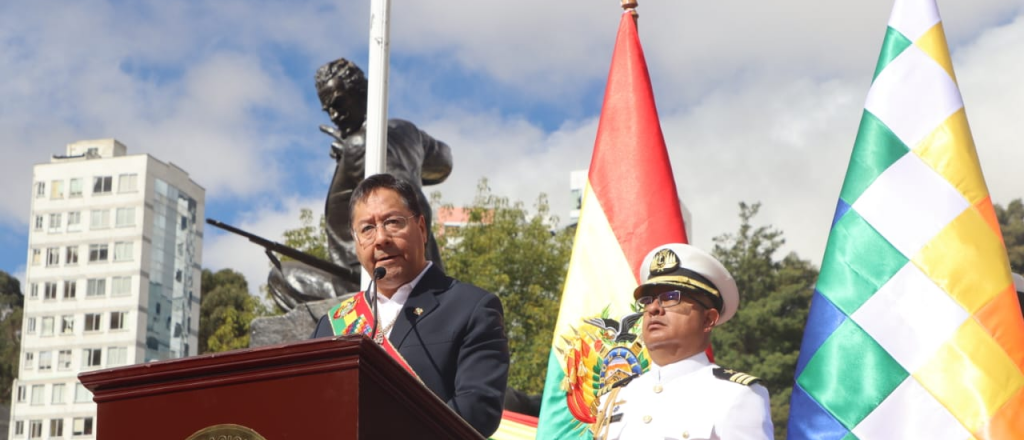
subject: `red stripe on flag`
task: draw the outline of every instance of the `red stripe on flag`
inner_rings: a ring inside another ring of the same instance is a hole
[[[588,176],[591,189],[603,207],[604,212],[634,274],[639,282],[639,267],[647,253],[657,246],[668,243],[688,243],[671,166],[657,112],[649,75],[634,20],[629,13],[624,13],[621,20],[604,99],[593,156]]]

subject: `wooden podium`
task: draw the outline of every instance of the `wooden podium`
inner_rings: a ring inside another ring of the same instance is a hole
[[[135,438],[179,440],[216,438],[233,440],[328,439],[482,439],[478,433],[372,341],[361,336],[345,336],[150,363],[84,373],[79,376],[83,385],[91,391],[98,406],[97,435],[100,440],[130,439]]]

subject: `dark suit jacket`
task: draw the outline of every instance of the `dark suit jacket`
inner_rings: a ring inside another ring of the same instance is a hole
[[[508,344],[503,325],[503,310],[499,299],[493,294],[470,284],[465,284],[447,276],[433,264],[414,288],[399,315],[391,332],[390,341],[428,388],[486,438],[494,433],[500,422],[510,363]],[[333,336],[333,330],[328,317],[324,316],[320,320],[313,337]],[[413,312],[418,308],[423,310],[419,316]]]

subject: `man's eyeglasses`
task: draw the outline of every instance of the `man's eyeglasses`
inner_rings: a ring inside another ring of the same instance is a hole
[[[385,234],[390,236],[404,231],[409,224],[409,220],[420,215],[412,215],[410,216],[398,216],[387,218],[383,222],[375,224],[363,224],[353,231],[354,234],[361,244],[372,243],[376,237],[378,227],[382,227]]]
[[[641,311],[657,300],[658,304],[663,308],[668,308],[678,305],[683,302],[683,297],[689,297],[692,301],[705,309],[710,308],[694,298],[693,295],[679,290],[668,291],[662,292],[655,296],[642,296],[636,300],[636,304]]]

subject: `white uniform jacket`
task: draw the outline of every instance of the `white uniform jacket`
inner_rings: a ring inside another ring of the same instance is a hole
[[[767,389],[758,384],[746,385],[729,380],[733,372],[725,373],[702,353],[666,366],[652,365],[648,372],[632,380],[617,393],[608,412],[607,439],[677,439],[681,440],[712,439],[728,440],[773,439],[773,426],[770,413],[769,395]],[[608,393],[602,399],[602,409],[605,401],[613,393]],[[715,368],[719,368],[719,378],[714,375]],[[743,374],[735,377],[750,377]]]

